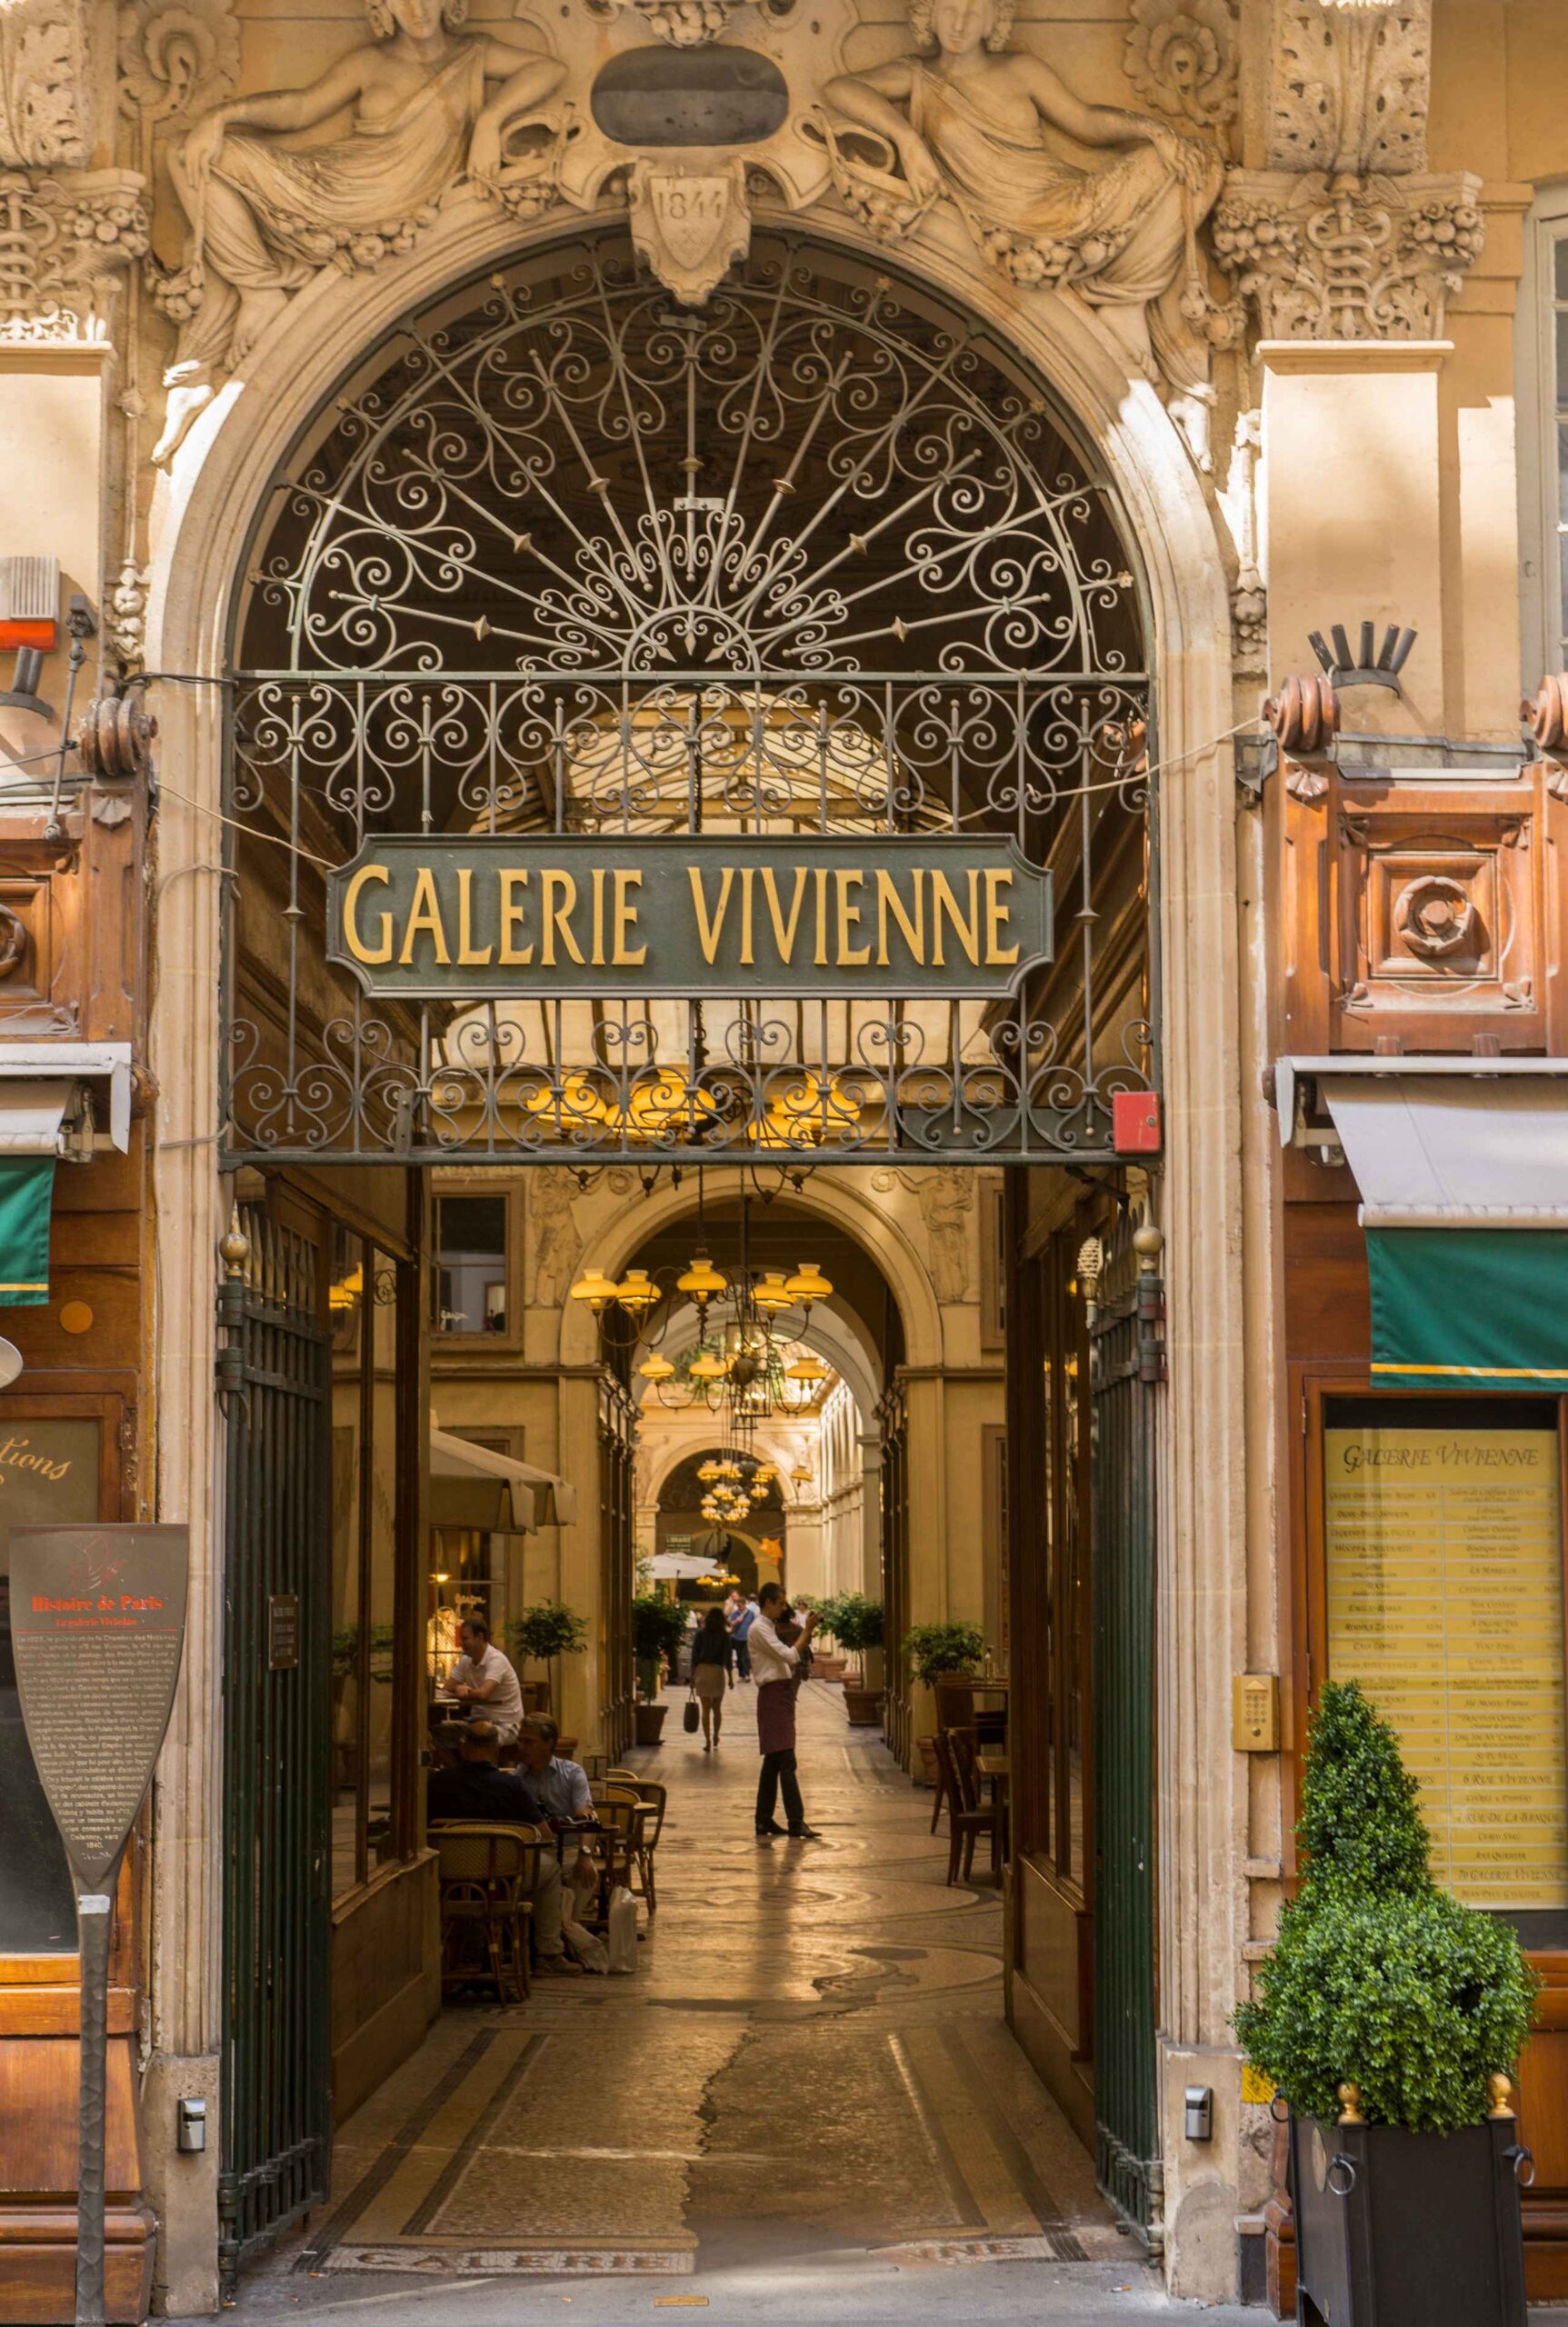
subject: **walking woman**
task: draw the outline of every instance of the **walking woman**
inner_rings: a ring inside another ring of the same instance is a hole
[[[726,1687],[734,1687],[734,1643],[727,1625],[724,1608],[717,1605],[709,1608],[693,1642],[691,1654],[691,1686],[701,1706],[704,1753],[717,1745],[722,1729],[723,1703]]]

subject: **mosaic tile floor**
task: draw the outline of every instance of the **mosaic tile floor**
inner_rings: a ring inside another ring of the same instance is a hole
[[[814,1683],[800,1703],[801,1760],[807,1810],[824,1843],[757,1847],[751,1831],[756,1755],[752,1692],[732,1693],[723,1746],[712,1755],[682,1732],[674,1703],[661,1750],[631,1758],[672,1788],[659,1861],[659,1911],[647,1925],[636,1978],[540,1980],[525,2007],[449,2006],[418,2053],[340,2131],[330,2205],[270,2273],[403,2272],[439,2278],[536,2276],[679,2277],[722,2263],[760,2269],[788,2256],[1101,2262],[1132,2257],[1094,2188],[1091,2165],[1009,2036],[1001,2015],[1001,1905],[994,1889],[945,1886],[946,1839],[929,1835],[930,1793],[912,1788],[874,1733],[847,1730],[839,1691]]]

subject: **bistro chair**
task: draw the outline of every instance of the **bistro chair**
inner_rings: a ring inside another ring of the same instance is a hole
[[[529,1993],[528,1960],[533,1906],[531,1893],[537,1883],[547,1840],[534,1828],[457,1821],[432,1823],[427,1839],[437,1852],[442,1937],[443,1992],[470,1983],[474,1967],[464,1961],[468,1940],[478,1939],[484,1974],[494,1982],[499,2002],[506,2003],[509,1976],[521,2003]]]
[[[601,1921],[607,1913],[609,1894],[621,1883],[630,1890],[645,1811],[642,1801],[627,1787],[606,1783],[591,1789],[594,1809],[600,1831],[583,1834],[583,1845],[598,1863],[600,1877],[599,1913]]]
[[[949,1764],[950,1833],[949,1883],[972,1881],[975,1845],[982,1833],[989,1836],[993,1875],[1000,1873],[1004,1811],[1001,1804],[982,1803],[974,1762],[975,1742],[974,1730],[959,1728],[943,1733],[938,1742],[938,1753],[945,1753]]]
[[[616,1791],[634,1793],[644,1812],[634,1853],[639,1890],[650,1916],[656,1912],[656,1885],[654,1871],[654,1853],[662,1833],[667,1803],[667,1787],[659,1782],[644,1779],[630,1772],[615,1769],[607,1773],[607,1783]]]

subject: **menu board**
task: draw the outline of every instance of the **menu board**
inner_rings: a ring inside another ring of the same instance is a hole
[[[1324,1495],[1329,1667],[1335,1679],[1355,1679],[1397,1728],[1432,1837],[1433,1876],[1469,1904],[1515,1912],[1568,1906],[1568,1764],[1565,1761],[1563,1546],[1558,1436],[1553,1431],[1426,1428],[1403,1425],[1326,1429]]]

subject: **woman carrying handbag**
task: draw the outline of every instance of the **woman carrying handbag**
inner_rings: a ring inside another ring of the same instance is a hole
[[[704,1753],[713,1750],[718,1744],[722,1728],[723,1703],[727,1687],[734,1687],[734,1642],[727,1628],[723,1606],[710,1606],[692,1645],[691,1695],[684,1716],[686,1732],[695,1733],[699,1706]]]

